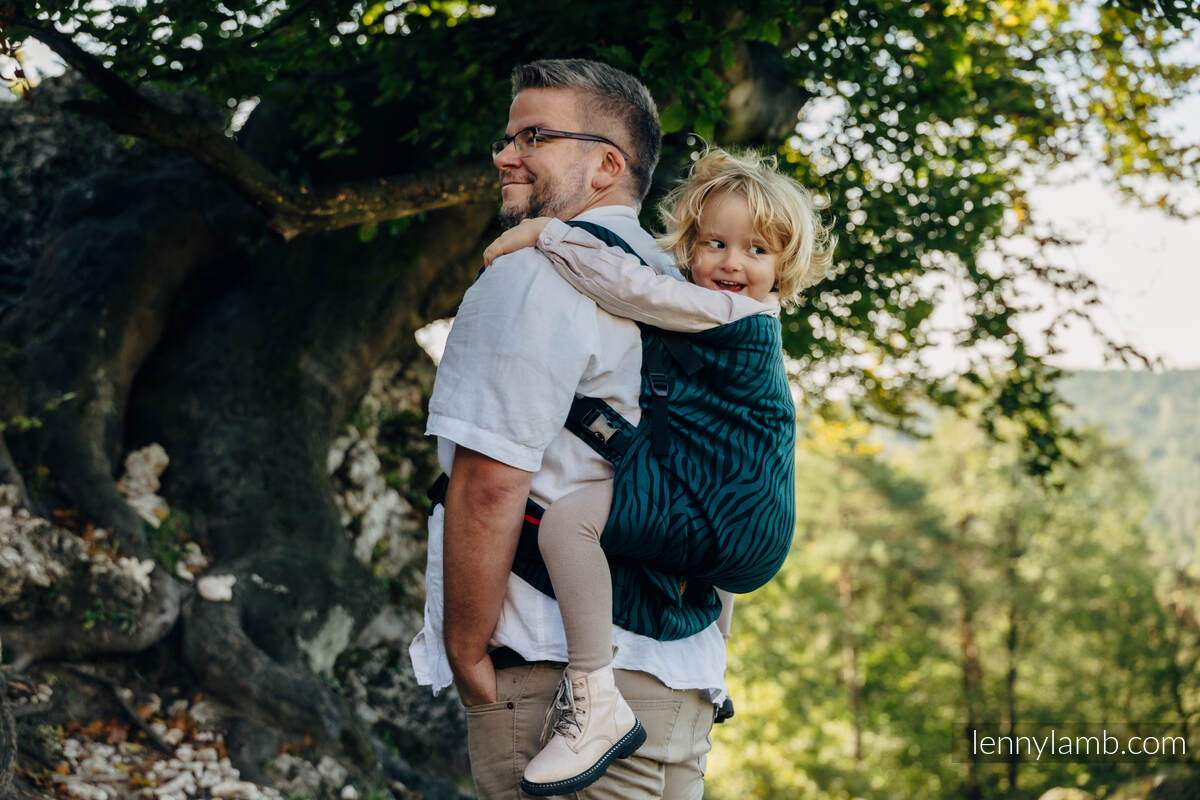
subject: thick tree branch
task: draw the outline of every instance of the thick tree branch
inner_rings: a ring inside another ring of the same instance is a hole
[[[102,92],[110,102],[74,101],[64,104],[67,109],[102,120],[115,131],[131,135],[183,152],[210,168],[264,214],[270,227],[287,241],[305,232],[328,231],[363,223],[385,221],[460,204],[496,193],[496,172],[485,166],[473,166],[311,190],[286,183],[219,131],[204,126],[153,101],[104,66],[100,59],[79,47],[70,37],[51,26],[42,26],[18,15],[13,20],[12,27],[24,29],[46,44]]]
[[[483,199],[492,200],[498,193],[498,176],[490,166],[473,165],[466,167],[420,173],[403,177],[356,183],[309,193],[304,201],[286,209],[277,207],[270,220],[270,227],[286,239],[308,232],[336,230],[353,225],[397,219],[426,211],[462,205]]]

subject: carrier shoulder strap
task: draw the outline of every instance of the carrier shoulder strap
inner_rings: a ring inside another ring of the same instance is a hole
[[[628,446],[635,427],[604,401],[597,398],[576,396],[569,411],[565,426],[567,430],[578,436],[595,451],[611,463],[616,464],[624,454]],[[569,220],[567,224],[586,231],[607,245],[617,247],[636,257],[642,259],[625,240],[606,227],[582,220]]]
[[[598,453],[615,464],[624,453],[634,427],[603,401],[595,398],[577,397],[569,413],[566,428],[581,438]],[[651,395],[652,448],[656,456],[665,456],[669,448],[668,400],[671,387],[670,376],[661,350],[651,347],[644,350],[647,386]],[[641,324],[642,333],[650,332],[658,337],[685,375],[691,376],[702,367],[701,361],[681,335]],[[586,231],[607,245],[619,248],[632,255],[645,264],[644,260],[623,238],[604,226],[581,220],[571,220],[566,223]],[[614,417],[625,425],[611,426]]]

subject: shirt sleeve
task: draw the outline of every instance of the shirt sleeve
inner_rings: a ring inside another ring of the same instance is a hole
[[[546,257],[534,249],[530,248],[498,258],[465,294],[451,330],[437,373],[425,433],[441,437],[514,467],[532,472],[540,470],[543,451],[562,428],[577,387],[594,352],[598,335],[595,304],[574,290],[548,266]]]
[[[779,315],[779,304],[774,293],[764,302],[729,292],[709,289],[659,273],[619,248],[607,246],[588,232],[555,219],[546,225],[537,242],[537,248],[546,255],[559,275],[581,293],[593,299],[595,303],[609,313],[669,330],[691,332],[704,330],[757,314]]]

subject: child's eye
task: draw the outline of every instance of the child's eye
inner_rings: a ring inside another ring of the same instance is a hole
[[[751,253],[756,256],[765,255],[768,251],[764,247],[756,245],[752,245],[751,248]]]
[[[716,249],[720,249],[724,247],[724,243],[717,239],[706,239],[703,243],[706,247],[710,247]]]

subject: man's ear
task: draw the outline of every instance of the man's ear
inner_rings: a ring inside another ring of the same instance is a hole
[[[598,190],[607,189],[619,181],[625,175],[628,168],[628,163],[622,156],[611,148],[607,147],[598,148],[603,154],[597,169],[593,172],[592,183],[592,188]]]

